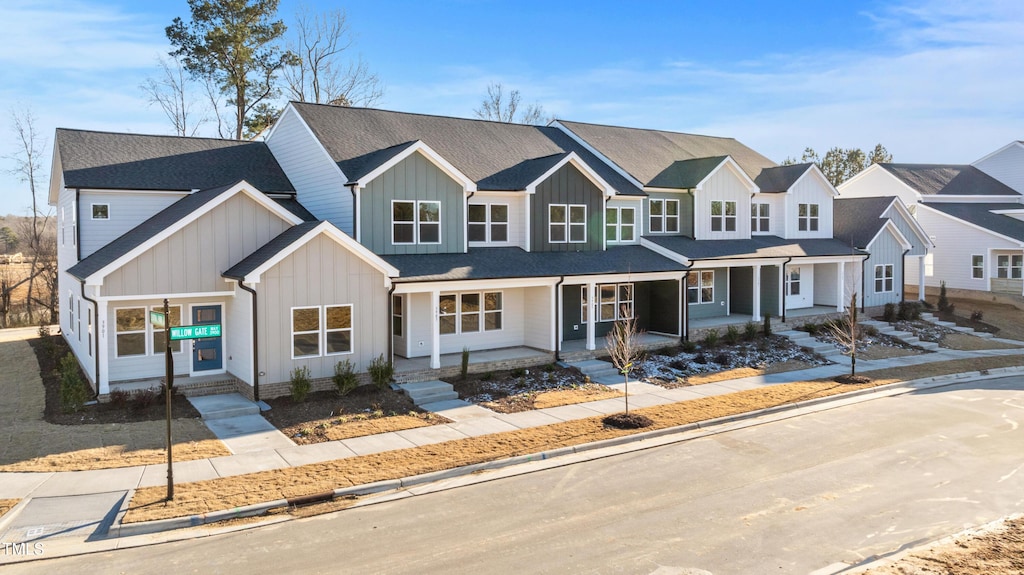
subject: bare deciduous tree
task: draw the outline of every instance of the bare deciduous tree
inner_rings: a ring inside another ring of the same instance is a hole
[[[46,144],[35,127],[35,118],[30,109],[11,110],[12,130],[16,138],[17,152],[9,156],[15,167],[9,171],[22,182],[28,184],[32,202],[32,212],[31,223],[27,232],[29,249],[32,255],[32,265],[28,280],[29,284],[26,308],[29,322],[34,323],[33,308],[31,295],[34,288],[34,280],[37,274],[42,237],[50,214],[40,211],[37,193],[37,183],[43,176],[42,169],[43,156]]]
[[[372,72],[360,56],[350,59],[344,58],[355,43],[346,14],[342,9],[319,14],[312,14],[306,5],[297,10],[294,35],[288,49],[298,55],[298,61],[284,70],[283,75],[290,98],[294,100],[343,106],[373,106],[383,97],[384,87],[377,75]]]
[[[151,105],[158,105],[172,124],[177,136],[194,136],[202,125],[209,119],[198,107],[193,90],[195,82],[186,71],[179,58],[173,56],[171,59],[157,58],[162,73],[158,78],[149,77],[139,86],[146,94]]]
[[[521,109],[521,96],[519,90],[514,89],[505,94],[503,85],[499,83],[492,83],[487,86],[487,95],[483,100],[480,106],[474,112],[477,118],[508,123],[514,123],[535,125],[545,123],[545,111],[541,105],[534,103]]]
[[[828,327],[828,331],[845,350],[844,354],[851,357],[851,367],[850,378],[856,377],[856,365],[858,341],[861,335],[857,311],[857,292],[851,294],[850,301],[844,314],[838,321],[831,323]]]
[[[639,345],[639,339],[642,333],[638,328],[636,319],[627,306],[623,305],[621,309],[622,318],[616,321],[611,330],[606,336],[606,348],[611,358],[613,365],[624,375],[625,395],[625,413],[629,414],[628,399],[628,386],[629,374],[636,364],[643,359],[644,352]]]

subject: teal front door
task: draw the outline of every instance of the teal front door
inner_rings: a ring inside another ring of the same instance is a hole
[[[210,371],[223,369],[222,337],[206,338],[193,340],[192,363],[192,372]],[[205,305],[203,306],[196,306],[192,308],[192,325],[215,324],[221,324],[221,305]]]

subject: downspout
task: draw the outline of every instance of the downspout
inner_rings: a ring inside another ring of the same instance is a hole
[[[259,381],[259,356],[258,333],[258,318],[257,295],[255,289],[246,286],[240,278],[237,283],[240,288],[252,295],[252,326],[253,348],[253,389],[255,402],[260,402]]]
[[[563,275],[555,285],[556,297],[556,309],[554,309],[556,334],[555,351],[555,361],[561,361],[560,354],[561,326],[561,315],[558,304],[562,300],[562,295],[560,290],[561,286],[564,281],[565,276]],[[588,297],[592,299],[592,294],[588,294]],[[593,321],[593,318],[587,317],[592,321]],[[591,305],[589,301],[587,305]],[[588,316],[593,314],[588,313]]]
[[[394,318],[393,294],[397,287],[397,286],[393,281],[391,287],[388,292],[388,301],[387,305],[388,311],[387,317],[388,323],[387,322],[388,327],[386,332],[388,335],[387,339],[388,343],[388,355],[389,361],[393,366],[394,362],[394,348],[393,346],[394,332],[392,323]],[[404,321],[404,309],[403,311],[403,323]],[[405,354],[409,354],[407,350]]]
[[[901,257],[901,303],[905,301],[905,287],[906,285],[905,278],[906,256],[909,252],[911,248],[906,248]]]
[[[782,299],[782,306],[781,304],[782,311],[781,322],[785,324],[787,319],[786,310],[786,304],[785,300],[786,294],[784,288],[780,296]],[[783,286],[787,285],[786,284],[786,267],[791,261],[793,258],[792,256],[787,258],[785,262],[783,262],[781,270]]]
[[[85,286],[85,280],[80,280],[82,298],[89,302],[93,305],[93,336],[95,341],[93,345],[94,353],[95,385],[95,390],[93,400],[97,399],[99,395],[100,367],[99,354],[100,356],[99,341],[99,331],[98,302],[86,295]]]
[[[81,243],[80,238],[81,218],[80,216],[81,212],[80,189],[76,187],[75,192],[75,235],[74,239],[76,248],[76,262],[81,261]],[[84,292],[84,283],[83,285],[83,294]]]
[[[357,194],[356,190],[357,184],[351,184],[349,187],[353,202],[353,215],[352,226],[353,232],[352,237],[358,241],[359,236],[358,233],[358,224],[359,220]]]
[[[861,300],[861,314],[866,313],[866,300],[865,296],[866,282],[866,264],[867,260],[871,255],[863,258],[861,263],[862,267],[861,274],[861,288],[860,292]]]
[[[684,318],[683,332],[680,338],[682,342],[689,341],[689,328],[690,322],[688,290],[688,278],[692,269],[687,269],[681,279],[682,285],[681,296],[682,300],[680,303]]]

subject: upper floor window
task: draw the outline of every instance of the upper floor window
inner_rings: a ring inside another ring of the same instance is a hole
[[[109,219],[109,204],[104,203],[102,204],[92,204],[91,208],[92,220],[105,220]]]
[[[649,202],[649,228],[651,233],[678,233],[680,228],[679,211],[679,200],[673,200],[651,199]]]
[[[997,278],[1022,279],[1022,269],[1024,269],[1024,256],[1020,255],[997,255]]]
[[[475,242],[508,242],[508,204],[475,204],[468,207],[468,240]]]
[[[880,264],[875,266],[875,270],[874,287],[875,293],[886,293],[894,291],[894,264]]]
[[[819,204],[798,204],[798,231],[818,231],[819,227]]]
[[[751,232],[758,233],[765,233],[770,231],[770,204],[766,203],[751,203]]]
[[[392,205],[392,225],[393,231],[392,240],[394,244],[441,244],[440,233],[440,201],[413,201],[393,200]]]
[[[606,210],[606,239],[608,243],[629,242],[635,241],[635,208],[631,207],[608,207]]]
[[[711,231],[736,231],[737,205],[736,201],[720,201],[716,200],[711,202]]]
[[[972,279],[985,279],[984,264],[984,255],[972,255]]]
[[[550,204],[549,209],[549,243],[586,243],[586,205]]]

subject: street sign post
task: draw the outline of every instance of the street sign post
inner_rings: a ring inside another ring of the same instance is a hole
[[[181,326],[170,328],[170,340],[175,341],[179,340],[194,339],[222,337],[222,326],[219,324],[205,324],[203,325]]]
[[[165,321],[169,313],[169,299],[163,299],[163,313],[158,314],[161,326],[164,330],[165,356],[165,384],[166,424],[167,470],[167,490],[166,497],[168,501],[172,501],[174,497],[173,464],[171,429],[173,381],[174,371],[169,322]],[[151,312],[151,323],[155,318]]]

